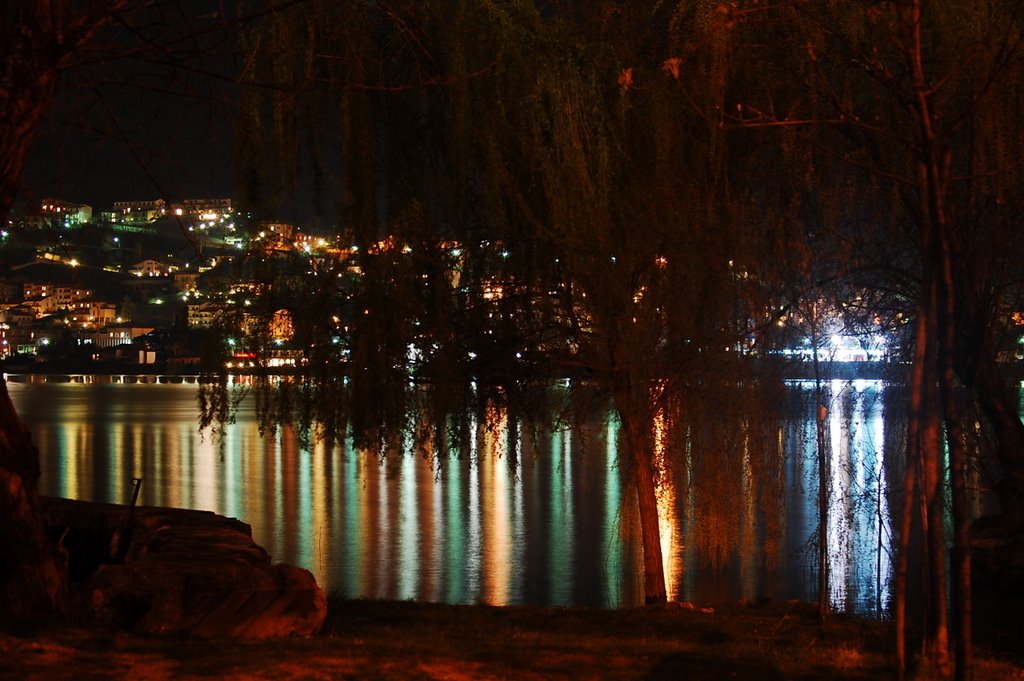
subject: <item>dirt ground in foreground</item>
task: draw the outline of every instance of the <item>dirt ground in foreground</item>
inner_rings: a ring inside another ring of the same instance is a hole
[[[732,606],[703,610],[680,605],[612,611],[546,608],[506,608],[367,601],[334,601],[323,633],[314,637],[263,640],[203,639],[180,635],[142,636],[63,627],[0,633],[0,680],[47,681],[117,679],[155,681],[184,679],[267,680],[372,679],[435,679],[440,680],[657,679],[894,679],[891,625],[835,616],[821,629],[811,608],[800,604],[765,607]],[[976,679],[1024,679],[1024,666],[979,651]],[[933,678],[919,669],[910,678]]]

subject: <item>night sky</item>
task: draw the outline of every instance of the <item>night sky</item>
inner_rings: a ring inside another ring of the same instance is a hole
[[[113,201],[161,198],[173,201],[189,198],[234,196],[233,108],[237,96],[232,76],[236,59],[233,32],[226,30],[203,30],[220,25],[216,14],[180,13],[161,17],[157,37],[179,51],[165,56],[160,50],[132,51],[134,41],[154,41],[142,32],[113,34],[114,49],[63,75],[56,102],[39,127],[23,174],[22,199],[31,206],[47,196],[91,205],[95,211],[108,209]]]
[[[181,106],[168,105],[153,112],[127,108],[119,113],[120,122],[127,123],[124,137],[117,139],[117,132],[99,134],[51,117],[37,135],[25,173],[23,197],[31,204],[45,197],[54,197],[92,205],[94,211],[108,209],[113,201],[158,198],[172,199],[230,196],[234,193],[234,169],[231,130],[228,123],[213,116]]]

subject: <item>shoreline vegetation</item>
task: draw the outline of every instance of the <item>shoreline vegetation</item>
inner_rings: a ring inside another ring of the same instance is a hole
[[[736,603],[701,609],[682,604],[614,610],[522,606],[452,605],[411,602],[331,599],[323,631],[315,636],[254,640],[130,634],[70,627],[49,627],[13,632],[0,626],[0,678],[55,681],[96,678],[147,681],[167,679],[595,679],[879,679],[896,677],[892,623],[833,615],[820,627],[813,603],[757,604]],[[1024,679],[1024,665],[980,650],[975,661],[975,680]],[[908,678],[931,678],[927,670],[916,669]]]

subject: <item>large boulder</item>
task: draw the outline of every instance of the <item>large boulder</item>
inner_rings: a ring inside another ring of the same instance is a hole
[[[156,633],[187,633],[198,636],[222,636],[265,637],[312,634],[320,630],[326,614],[326,600],[310,571],[284,564],[273,564],[265,550],[253,542],[250,525],[209,512],[151,507],[134,508],[50,498],[42,501],[49,528],[68,550],[73,585],[89,617],[117,629]]]

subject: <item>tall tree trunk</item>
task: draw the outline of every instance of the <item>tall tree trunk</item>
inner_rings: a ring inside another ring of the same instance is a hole
[[[954,631],[955,677],[958,681],[970,681],[972,674],[973,646],[970,531],[971,517],[966,481],[966,442],[955,393],[956,378],[955,361],[957,354],[956,302],[957,298],[953,269],[951,237],[945,211],[940,203],[937,237],[941,274],[938,305],[940,333],[939,356],[942,409],[946,427],[946,440],[949,454],[954,536],[951,566],[953,574],[951,583],[953,604],[952,617]]]
[[[928,354],[927,344],[930,308],[922,303],[918,309],[915,333],[915,341],[910,384],[908,430],[898,557],[894,585],[894,592],[896,628],[896,643],[899,675],[902,679],[906,671],[906,643],[908,627],[907,600],[907,576],[909,564],[910,540],[913,527],[913,514],[914,502],[923,492],[921,488],[922,466],[921,434],[923,423],[925,365]]]
[[[666,603],[667,595],[661,541],[660,523],[657,504],[656,473],[653,463],[653,445],[651,437],[652,422],[640,416],[644,409],[633,406],[631,396],[617,395],[616,406],[626,439],[626,443],[633,466],[633,477],[636,485],[643,554],[645,605]]]
[[[926,339],[928,350],[924,361],[922,444],[922,486],[926,503],[925,533],[929,579],[928,622],[925,651],[927,657],[941,675],[949,672],[949,644],[944,515],[944,462],[941,428],[942,401],[939,395],[939,383],[944,374],[938,358],[947,349],[939,318],[944,311],[941,286],[948,257],[947,242],[949,222],[948,187],[950,156],[936,127],[939,113],[933,106],[932,97],[935,92],[926,72],[922,28],[923,13],[921,0],[908,0],[897,7],[901,22],[903,47],[913,98],[910,103],[917,132],[918,153],[916,187],[918,203],[918,222],[923,269],[921,296],[929,310]]]

